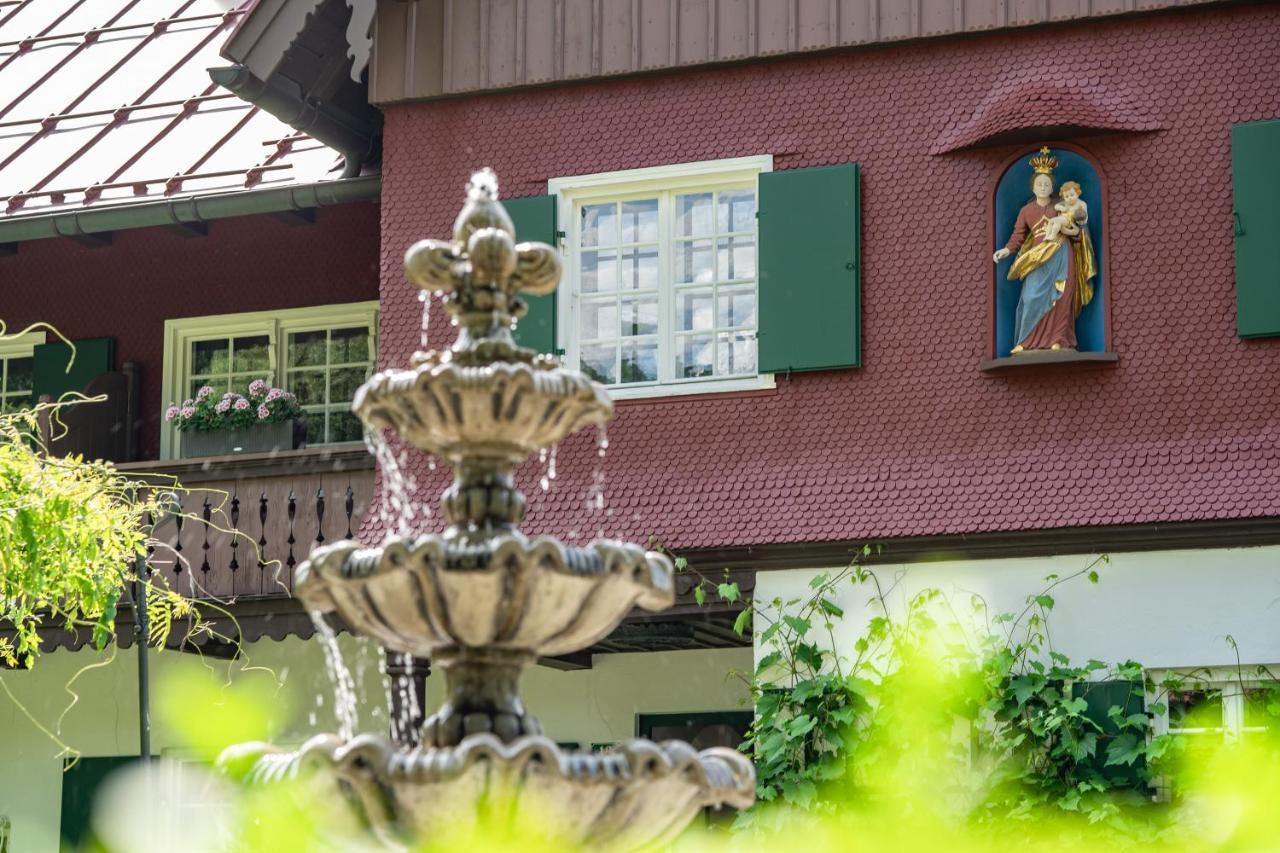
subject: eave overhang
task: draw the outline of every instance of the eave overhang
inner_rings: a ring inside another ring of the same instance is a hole
[[[381,113],[369,103],[365,72],[369,55],[368,31],[372,21],[372,0],[260,0],[248,10],[220,52],[232,65],[208,70],[214,82],[298,130],[341,152],[347,161],[344,177],[354,176],[379,160],[381,137]]]

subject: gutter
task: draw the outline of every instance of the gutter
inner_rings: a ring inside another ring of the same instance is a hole
[[[167,200],[110,206],[6,219],[0,218],[0,244],[59,237],[75,237],[136,228],[164,226],[181,226],[232,217],[303,210],[362,201],[375,201],[380,197],[381,175],[370,176]]]

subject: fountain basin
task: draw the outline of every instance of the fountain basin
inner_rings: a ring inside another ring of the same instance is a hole
[[[527,736],[506,744],[491,735],[470,736],[454,747],[402,750],[383,737],[363,735],[346,742],[335,735],[320,735],[306,742],[297,752],[287,752],[265,744],[245,744],[229,749],[219,762],[223,767],[243,770],[247,783],[269,783],[313,770],[337,781],[339,789],[385,843],[395,846],[415,837],[431,837],[444,831],[464,833],[487,819],[524,820],[567,841],[618,845],[626,849],[662,843],[676,836],[699,810],[708,806],[748,807],[754,798],[754,772],[748,757],[722,746],[697,752],[686,743],[633,740],[604,753],[566,752],[544,736]]]
[[[613,415],[613,405],[604,388],[578,372],[562,368],[552,359],[543,356],[524,361],[462,364],[453,353],[430,352],[417,355],[413,369],[384,371],[374,375],[358,392],[352,409],[367,423],[377,428],[392,428],[409,444],[454,462],[466,456],[496,458],[514,465],[586,426],[603,424]]]
[[[604,638],[635,605],[651,611],[669,608],[674,602],[673,566],[665,556],[622,542],[598,541],[584,547],[569,547],[547,536],[531,540],[514,531],[493,535],[477,545],[432,534],[415,539],[391,539],[381,548],[363,549],[346,542],[319,548],[297,570],[295,592],[309,611],[337,612],[357,634],[371,637],[388,649],[429,658],[441,649],[486,647],[550,657],[582,649]]]

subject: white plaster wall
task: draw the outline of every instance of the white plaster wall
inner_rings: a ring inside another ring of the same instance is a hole
[[[1244,664],[1280,664],[1280,547],[1266,547],[1114,554],[1097,568],[1101,579],[1095,585],[1080,577],[1052,591],[1056,604],[1049,623],[1055,648],[1079,663],[1091,658],[1110,663],[1133,659],[1151,668],[1233,665],[1236,656],[1226,637],[1235,637]],[[1052,557],[972,560],[877,566],[873,570],[886,587],[898,582],[890,601],[898,610],[909,595],[934,587],[967,606],[971,592],[986,598],[991,613],[1021,612],[1026,596],[1042,590],[1050,573],[1065,577],[1084,568],[1097,558],[1089,554]],[[840,591],[839,602],[846,612],[836,631],[836,644],[848,648],[865,631],[871,587],[847,585]],[[761,572],[754,593],[759,601],[809,595],[808,583],[821,569]]]
[[[0,671],[0,680],[13,698],[0,689],[0,812],[13,822],[11,849],[18,853],[55,853],[58,848],[62,767],[58,745],[36,725],[55,731],[63,742],[89,756],[123,755],[137,752],[137,704],[136,653],[132,650],[119,652],[112,662],[75,674],[107,657],[85,650],[74,653],[61,651],[42,656],[33,671]],[[735,710],[746,707],[749,694],[740,681],[725,678],[729,672],[751,668],[751,649],[596,656],[593,669],[563,672],[537,666],[526,673],[522,688],[526,704],[542,721],[550,738],[585,744],[617,741],[633,736],[636,713]],[[290,639],[278,643],[268,640],[249,645],[247,661],[232,663],[230,679],[282,680],[292,711],[275,719],[280,744],[298,744],[310,733],[336,730],[331,690],[319,641]],[[375,645],[343,635],[338,641],[361,695],[358,730],[379,732],[386,731],[385,692]],[[197,663],[190,655],[151,652],[153,696],[163,691],[165,680],[178,667]],[[160,753],[175,746],[174,736],[157,719],[153,733],[153,751]],[[428,679],[428,707],[439,704],[443,679],[437,674]],[[226,662],[211,661],[210,678],[222,681],[229,677]],[[72,699],[65,686],[76,676],[70,687],[81,697],[62,717]],[[17,701],[26,707],[34,721],[19,709]]]

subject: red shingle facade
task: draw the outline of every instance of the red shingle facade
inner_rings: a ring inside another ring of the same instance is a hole
[[[387,111],[382,216],[382,362],[402,366],[419,343],[421,307],[402,277],[401,258],[411,241],[447,235],[471,168],[494,166],[507,197],[542,194],[550,177],[770,153],[778,170],[854,161],[862,166],[864,368],[778,377],[777,390],[747,395],[620,403],[604,465],[606,512],[591,511],[587,499],[597,458],[593,435],[577,435],[558,450],[558,479],[543,494],[537,461],[521,472],[532,505],[525,530],[588,538],[600,534],[690,548],[1280,515],[1280,340],[1241,341],[1235,334],[1230,142],[1232,123],[1280,117],[1280,8],[1250,4],[629,79],[390,107]],[[1141,122],[1142,131],[1043,140],[1074,143],[1093,156],[1106,176],[1111,334],[1119,365],[1095,369],[1029,367],[992,376],[978,368],[989,355],[993,276],[990,196],[1001,165],[1030,145],[975,148],[933,155],[981,130],[984,103],[1047,77],[1093,93],[1090,121]],[[443,473],[414,462],[424,495],[436,493]],[[437,310],[434,343],[452,337]],[[362,538],[381,537],[371,517]]]

